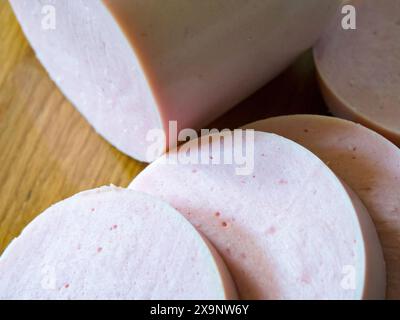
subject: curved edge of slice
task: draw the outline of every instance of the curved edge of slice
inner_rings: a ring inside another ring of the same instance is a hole
[[[355,220],[355,224],[358,225],[360,238],[359,247],[365,260],[364,263],[364,279],[360,279],[365,283],[363,290],[360,293],[360,299],[384,299],[386,288],[386,268],[382,248],[375,225],[369,213],[364,204],[354,190],[349,187],[342,179],[342,177],[338,177],[345,188],[351,199],[358,215]],[[313,115],[292,115],[290,116],[282,116],[265,119],[245,125],[243,129],[252,129],[265,132],[269,132],[280,135],[301,144],[302,143],[293,138],[293,135],[285,134],[286,128],[292,128],[293,124],[292,121],[296,121],[296,119],[323,119],[335,121],[343,121],[348,122],[350,121],[330,117]],[[289,120],[290,123],[283,123]]]
[[[354,206],[357,217],[354,217],[354,224],[357,225],[360,233],[359,236],[358,247],[361,252],[360,257],[364,258],[363,266],[364,270],[357,273],[357,283],[364,283],[363,287],[358,294],[358,299],[369,300],[379,300],[385,298],[386,286],[386,268],[382,249],[375,226],[365,206],[356,194],[347,184],[342,181],[343,185],[350,197]],[[364,274],[364,278],[360,276]]]

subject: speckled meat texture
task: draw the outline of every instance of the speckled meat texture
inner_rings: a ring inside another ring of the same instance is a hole
[[[262,131],[273,132],[298,142],[316,154],[356,192],[366,206],[376,226],[384,252],[387,272],[387,299],[400,299],[400,150],[382,136],[362,126],[349,121],[334,118],[309,115],[294,116],[278,117],[264,120],[251,124],[245,127]]]
[[[158,196],[175,207],[214,244],[225,260],[237,285],[240,297],[244,299],[342,299],[383,298],[385,272],[378,267],[384,264],[376,232],[368,214],[359,200],[332,172],[320,159],[301,146],[287,139],[271,134],[255,132],[255,165],[253,173],[247,176],[236,175],[236,164],[220,164],[175,164],[167,162],[165,156],[147,167],[131,184],[130,188]],[[210,145],[203,143],[199,148],[196,140],[184,149],[198,150],[200,157],[210,149]],[[354,287],[348,287],[344,281],[349,270],[353,270],[357,280]],[[220,143],[224,154],[233,153],[232,146],[213,139],[211,146]]]
[[[322,89],[325,99],[331,110],[335,115],[359,122],[379,132],[400,146],[400,5],[400,0],[353,0],[348,3],[356,7],[356,30],[343,30],[341,22],[344,15],[339,12],[333,22],[315,48],[314,54]]]
[[[302,52],[314,44],[327,22],[335,13],[340,0],[263,0],[232,1],[220,0],[189,1],[185,0],[106,0],[102,1],[84,0],[9,0],[21,25],[37,56],[57,85],[100,134],[120,150],[137,159],[152,161],[158,154],[147,154],[148,146],[153,142],[146,139],[150,129],[167,130],[169,120],[178,120],[178,129],[187,128],[200,129],[270,80],[286,67]],[[54,7],[56,15],[55,29],[46,29],[46,22],[51,21],[45,4]],[[160,152],[165,150],[165,141],[160,139]]]
[[[104,187],[76,195],[53,206],[47,210],[26,227],[21,236],[14,240],[4,253],[0,260],[0,299],[231,299],[236,297],[234,286],[225,266],[213,247],[177,212],[165,203],[143,194],[128,190],[111,187]]]

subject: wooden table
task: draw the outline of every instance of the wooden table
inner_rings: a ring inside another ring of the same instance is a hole
[[[119,152],[99,136],[61,94],[37,60],[19,27],[7,1],[0,0],[0,169],[0,253],[15,236],[36,216],[52,204],[83,190],[107,184],[125,186],[146,166]],[[317,89],[311,55],[309,51],[283,74],[211,125],[218,128],[232,128],[273,115],[295,113],[326,113],[326,108]]]

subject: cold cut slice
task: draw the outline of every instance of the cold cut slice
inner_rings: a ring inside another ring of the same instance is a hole
[[[279,117],[264,120],[245,126],[248,128],[275,133],[293,140],[309,149],[325,161],[332,170],[345,180],[348,185],[356,192],[366,206],[375,224],[382,244],[387,270],[387,299],[400,299],[400,149],[378,134],[362,126],[349,121],[328,117],[309,115],[296,115]]]
[[[11,243],[0,259],[0,299],[230,299],[236,297],[234,286],[225,266],[213,247],[177,212],[165,203],[146,195],[129,190],[112,187],[104,187],[78,194],[51,207],[29,224],[18,238]]]
[[[340,0],[306,0],[298,1],[264,0],[235,1],[217,0],[188,1],[184,0],[105,0],[101,1],[85,0],[10,0],[11,4],[24,31],[39,59],[62,91],[99,133],[120,150],[137,159],[145,161],[154,160],[165,148],[165,140],[156,139],[160,146],[159,153],[147,152],[154,136],[148,134],[152,128],[167,131],[169,119],[178,121],[178,130],[185,128],[199,129],[223,113],[270,80],[292,62],[296,56],[314,44],[326,23],[334,15]]]
[[[150,165],[131,183],[130,188],[158,196],[176,208],[213,243],[227,264],[237,285],[240,297],[244,299],[342,299],[383,298],[385,289],[385,274],[382,253],[376,232],[368,214],[359,200],[332,172],[319,158],[298,144],[276,135],[256,131],[254,142],[254,169],[250,175],[237,175],[237,164],[228,161],[217,163],[216,159],[235,153],[234,146],[242,148],[235,151],[251,150],[251,141],[234,140],[232,144],[216,139],[198,144],[197,140],[189,142],[178,151],[171,152]],[[199,164],[186,164],[171,159],[186,159],[181,156],[189,150],[197,157]],[[210,164],[205,164],[206,156],[210,153]]]
[[[359,122],[379,132],[400,146],[400,20],[400,2],[396,0],[366,0],[360,1],[356,0],[348,3],[356,8],[356,30],[343,30],[341,21],[345,15],[339,13],[315,48],[314,55],[322,91],[331,112],[340,117]]]

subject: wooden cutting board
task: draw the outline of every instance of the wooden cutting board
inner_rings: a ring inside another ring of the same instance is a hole
[[[39,63],[20,29],[7,0],[0,0],[0,254],[8,244],[33,218],[52,204],[83,190],[107,184],[125,186],[146,166],[119,152],[99,136],[64,97],[48,77],[45,71]],[[326,109],[317,88],[311,54],[308,52],[283,74],[211,125],[218,128],[232,128],[273,115],[296,113],[326,113]]]
[[[107,184],[126,186],[145,166],[119,152],[99,136],[94,131],[57,89],[35,57],[18,24],[7,1],[0,0],[0,211],[0,253],[11,239],[19,234],[23,227],[37,215],[52,204],[83,190]]]

